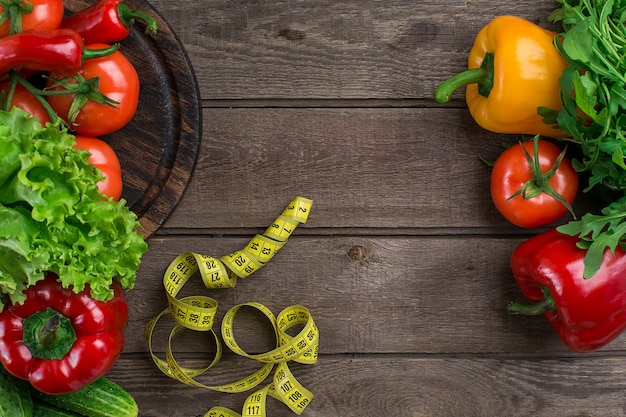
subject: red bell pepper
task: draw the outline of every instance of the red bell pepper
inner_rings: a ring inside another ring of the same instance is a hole
[[[88,385],[107,372],[118,358],[124,346],[124,328],[128,315],[128,306],[121,287],[117,283],[113,283],[114,297],[105,303],[90,298],[89,287],[78,293],[63,287],[55,274],[49,274],[46,278],[25,289],[26,299],[23,304],[7,304],[0,314],[0,363],[14,376],[29,381],[34,388],[44,393],[53,394],[73,392]]]
[[[76,31],[69,29],[56,29],[54,30],[32,30],[0,38],[0,74],[7,74],[11,69],[19,68],[40,71],[48,71],[67,76],[75,75],[81,67],[84,60],[109,55],[117,50],[117,46],[112,46],[108,48],[92,50],[85,48],[81,36]]]
[[[508,311],[514,314],[537,315],[543,314],[555,329],[559,337],[572,351],[583,353],[595,350],[607,344],[621,334],[626,328],[626,252],[618,246],[612,254],[609,249],[605,250],[601,268],[589,280],[583,277],[585,250],[577,246],[580,238],[560,233],[553,229],[528,239],[517,247],[512,255],[510,263],[514,277],[525,297],[535,303],[528,305],[513,303],[508,306]]]
[[[158,28],[158,24],[156,20],[146,12],[131,9],[123,0],[100,0],[92,5],[68,17],[62,22],[61,27],[73,29],[80,33],[84,40],[85,44],[100,43],[114,43],[125,39],[130,33],[132,27],[137,19],[144,22],[146,26],[145,31],[146,34],[155,34]]]

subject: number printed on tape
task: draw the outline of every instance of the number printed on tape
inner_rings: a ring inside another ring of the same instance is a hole
[[[222,355],[222,343],[212,328],[217,311],[217,301],[207,296],[193,296],[177,299],[177,295],[189,279],[198,271],[207,289],[233,288],[239,278],[247,278],[270,261],[283,246],[299,224],[306,223],[312,206],[312,200],[302,197],[295,197],[263,234],[254,236],[244,248],[221,257],[206,256],[193,252],[187,252],[179,255],[170,264],[162,278],[169,306],[147,324],[145,332],[145,339],[154,362],[163,373],[188,385],[224,392],[240,392],[249,390],[261,383],[276,369],[272,382],[251,394],[246,400],[241,414],[224,407],[213,407],[203,417],[220,417],[265,416],[267,394],[287,405],[298,416],[312,400],[313,394],[301,385],[289,370],[286,362],[292,360],[310,365],[316,362],[319,342],[318,330],[308,309],[299,305],[287,307],[276,317],[267,307],[258,303],[246,303],[235,306],[226,313],[222,322],[221,334],[225,344],[235,353],[257,360],[263,364],[260,369],[235,382],[219,385],[206,385],[195,379],[217,364]],[[235,314],[243,306],[249,306],[257,309],[268,318],[276,332],[276,347],[269,352],[251,355],[243,351],[234,338],[233,327]],[[203,369],[192,369],[181,367],[176,360],[172,351],[172,339],[184,329],[207,332],[212,335],[217,350],[213,361]],[[155,328],[161,317],[168,314],[177,322],[169,335],[164,361],[154,353],[152,336]],[[297,325],[303,325],[302,329],[294,336],[287,334],[287,330]]]

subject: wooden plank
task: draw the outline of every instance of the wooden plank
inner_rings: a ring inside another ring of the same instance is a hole
[[[296,236],[264,267],[250,277],[239,281],[234,289],[209,291],[203,288],[199,278],[191,280],[180,295],[207,295],[215,298],[219,306],[215,328],[219,331],[221,319],[227,310],[240,303],[257,302],[264,304],[276,314],[290,305],[301,304],[309,308],[320,330],[321,340],[320,352],[324,354],[351,353],[357,354],[374,353],[454,353],[542,354],[547,356],[569,352],[557,338],[554,331],[542,317],[511,316],[505,311],[509,301],[524,301],[508,267],[511,252],[522,239],[465,236],[435,237],[318,237]],[[206,237],[153,238],[140,270],[136,286],[128,295],[131,310],[126,349],[128,353],[146,351],[142,333],[147,322],[167,305],[162,282],[165,269],[177,254],[192,250],[201,254],[219,257],[244,247],[248,239]],[[267,327],[257,314],[257,320],[244,318],[240,339],[257,353],[271,350]],[[191,337],[179,346],[181,352],[204,352],[213,348],[204,337]],[[154,350],[165,351],[166,336],[173,324],[164,323],[155,333]],[[626,338],[621,338],[604,348],[604,352],[625,348]]]
[[[266,227],[296,194],[314,199],[314,209],[307,228],[489,228],[504,232],[519,232],[518,228],[511,228],[496,211],[489,197],[489,168],[480,158],[493,162],[503,149],[503,144],[520,140],[522,136],[493,134],[479,128],[466,109],[399,108],[321,109],[204,109],[203,139],[196,168],[189,186],[181,202],[166,224],[165,228],[211,228]]]
[[[503,14],[514,14],[547,27],[546,20],[549,13],[557,7],[555,2],[518,2],[454,0],[443,3],[438,0],[411,2],[398,0],[380,1],[323,1],[289,2],[270,0],[259,3],[213,0],[160,0],[151,2],[169,22],[183,43],[192,60],[204,99],[293,98],[368,98],[431,98],[434,87],[446,78],[464,69],[476,33],[494,17]]]
[[[211,406],[221,405],[240,411],[247,393],[225,394],[188,387],[161,374],[151,360],[142,335],[146,324],[167,305],[161,279],[168,264],[177,254],[190,250],[219,257],[242,247],[254,233],[262,232],[296,194],[315,199],[311,218],[268,265],[230,290],[207,291],[195,277],[181,293],[212,295],[219,303],[216,330],[228,308],[247,301],[263,302],[275,313],[296,302],[310,308],[321,334],[320,359],[316,366],[293,365],[294,374],[317,395],[305,416],[539,416],[624,415],[624,335],[594,354],[578,355],[567,350],[544,319],[509,316],[504,309],[508,301],[523,299],[507,265],[512,249],[535,231],[510,227],[491,206],[488,190],[489,171],[478,157],[493,161],[503,147],[520,138],[485,132],[470,118],[459,91],[450,105],[438,106],[431,99],[435,85],[462,69],[476,32],[498,14],[515,14],[543,25],[555,2],[449,1],[278,1],[156,0],[151,2],[176,30],[193,62],[204,102],[202,150],[192,182],[171,218],[151,240],[134,289],[127,294],[131,310],[124,353],[109,375],[136,396],[142,417],[202,416]],[[267,322],[250,309],[237,314],[235,333],[239,343],[251,354],[271,349],[273,338]],[[208,334],[185,332],[174,340],[175,357],[186,365],[207,365],[215,349]],[[227,352],[221,364],[198,379],[207,384],[231,382],[257,368],[256,364]],[[162,358],[170,321],[164,320],[155,333],[155,350]],[[267,415],[284,417],[295,415],[272,399]],[[595,205],[586,198],[576,204],[583,211]]]
[[[399,357],[390,355],[360,357],[356,356],[323,357],[314,365],[292,367],[293,375],[317,396],[302,415],[313,417],[340,417],[356,415],[367,417],[389,416],[444,416],[519,417],[531,415],[539,417],[566,416],[591,416],[618,417],[624,414],[623,392],[626,388],[624,374],[626,359],[622,357],[583,357],[574,359],[560,358],[535,359],[531,358],[456,357]],[[241,412],[245,397],[251,393],[227,394],[187,386],[159,374],[146,357],[122,356],[109,376],[130,391],[138,401],[141,417],[160,416],[176,417],[201,416],[211,407],[220,405]],[[228,361],[226,365],[197,378],[204,383],[238,378],[246,375],[237,372],[237,361]],[[285,406],[270,398],[268,402],[268,416],[289,417],[295,415]]]

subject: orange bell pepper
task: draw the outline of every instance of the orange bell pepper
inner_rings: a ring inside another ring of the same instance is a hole
[[[479,125],[487,130],[500,133],[522,134],[552,136],[566,136],[558,127],[544,123],[542,115],[538,112],[539,107],[557,111],[561,109],[561,97],[559,79],[567,65],[554,44],[556,33],[545,29],[519,17],[511,16],[501,16],[494,19],[486,26],[479,31],[468,57],[468,70],[456,75],[442,83],[435,91],[435,99],[441,103],[447,102],[454,91],[466,85],[466,101],[472,116]]]

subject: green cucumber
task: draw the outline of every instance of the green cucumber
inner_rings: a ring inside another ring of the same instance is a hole
[[[14,377],[6,371],[2,365],[0,365],[0,417],[32,417],[33,413],[33,403],[30,395],[29,382]]]
[[[101,377],[93,383],[82,389],[71,393],[63,394],[45,394],[38,391],[33,391],[33,397],[41,400],[60,408],[71,411],[89,417],[138,417],[138,407],[133,397],[119,385],[104,377]]]
[[[67,410],[62,409],[45,402],[36,399],[33,403],[34,407],[32,417],[84,417],[83,415]]]

